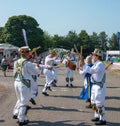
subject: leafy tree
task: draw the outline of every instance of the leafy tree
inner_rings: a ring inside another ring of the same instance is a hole
[[[44,50],[47,50],[53,46],[52,41],[52,37],[46,32],[45,31],[43,35],[44,41]]]
[[[4,27],[0,27],[0,43],[4,43],[2,39],[2,32],[3,34]]]
[[[80,34],[79,32],[79,37],[81,46],[83,46],[83,56],[86,56],[90,54],[91,52],[91,44],[92,46],[89,35],[88,34],[85,30],[81,30]]]
[[[103,50],[104,51],[105,51],[109,48],[107,47],[108,43],[108,37],[104,31],[100,33],[99,36],[99,49]]]
[[[109,50],[118,50],[119,49],[119,45],[117,36],[114,32],[112,36],[109,40]]]
[[[52,46],[54,47],[58,47],[58,43],[60,42],[60,36],[58,36],[57,34],[53,36],[52,39]]]
[[[67,41],[67,46],[69,46],[66,48],[71,49],[74,48],[74,44],[77,44],[78,43],[78,36],[77,33],[75,31],[69,31],[66,37],[66,41]],[[69,48],[68,48],[69,47]]]
[[[91,50],[94,50],[95,48],[99,48],[99,43],[98,45],[99,41],[99,35],[98,37],[97,33],[93,32],[94,33],[90,36],[91,44]]]
[[[39,25],[35,19],[29,16],[24,15],[20,15],[18,16],[14,16],[10,17],[5,25],[2,36],[2,40],[3,39],[5,43],[9,43],[19,47],[24,46],[25,46],[24,37],[23,39],[22,29],[25,29],[26,31],[27,38],[28,40],[28,44],[30,48],[33,48],[39,46],[39,45],[44,48],[43,37],[43,31],[40,27],[39,29]]]
[[[67,37],[55,35],[52,37],[52,39],[54,47],[55,47],[61,48],[70,49],[68,43],[69,43],[66,38]]]

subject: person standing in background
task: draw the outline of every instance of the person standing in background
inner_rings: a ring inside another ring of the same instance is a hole
[[[4,55],[1,62],[1,67],[4,74],[4,77],[6,77],[7,66],[8,67],[9,66],[9,62],[7,56]]]

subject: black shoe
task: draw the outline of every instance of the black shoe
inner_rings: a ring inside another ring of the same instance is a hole
[[[90,98],[86,100],[86,102],[90,102]]]
[[[24,122],[18,122],[19,126],[21,126],[25,125],[29,123],[29,120],[24,120]]]
[[[87,108],[92,108],[91,104],[90,104],[85,107]]]
[[[42,92],[43,95],[48,96],[50,95],[46,93],[48,92]]]
[[[13,119],[17,119],[17,115],[13,115]]]
[[[52,81],[55,83],[57,83],[57,80]]]
[[[31,106],[27,106],[27,110],[31,109]]]
[[[106,125],[106,121],[104,121],[100,120],[100,121],[95,123],[95,125]]]
[[[51,85],[54,87],[57,87],[56,83],[55,83]]]
[[[31,98],[29,101],[34,105],[36,105],[36,104],[35,100]]]
[[[51,83],[53,87],[57,87],[56,82],[57,84],[57,80],[55,80]]]
[[[95,122],[99,121],[99,118],[95,118],[91,119],[91,121]]]
[[[66,84],[66,88],[67,87],[70,85]]]
[[[51,87],[47,87],[47,90],[52,91]]]
[[[71,87],[73,87],[73,84],[70,84]]]

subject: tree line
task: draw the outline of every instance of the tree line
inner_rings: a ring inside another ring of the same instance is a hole
[[[77,47],[79,52],[80,50],[80,46],[84,47],[83,48],[83,55],[85,56],[91,53],[96,48],[98,48],[104,51],[109,50],[118,50],[119,48],[117,33],[113,33],[111,37],[109,38],[107,34],[103,31],[99,33],[93,32],[92,35],[90,35],[85,31],[87,30],[81,30],[78,34],[74,31],[68,31],[68,34],[64,36],[60,36],[57,34],[50,36],[47,32],[40,28],[38,23],[33,17],[25,15],[18,15],[20,16],[15,16],[9,17],[4,27],[0,27],[0,43],[8,43],[14,45],[18,47],[25,46],[24,37],[23,39],[22,29],[25,29],[28,41],[29,46],[31,49],[36,47],[41,46],[41,48],[38,53],[40,53],[49,49],[50,48],[63,48],[71,50],[74,46],[74,43]]]

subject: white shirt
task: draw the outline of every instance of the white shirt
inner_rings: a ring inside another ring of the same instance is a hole
[[[96,82],[101,82],[105,73],[105,65],[102,61],[98,60],[99,61],[96,61],[92,67],[87,66],[85,70],[85,72],[92,74],[92,76]]]
[[[26,61],[28,62],[24,64],[22,68],[22,74],[25,79],[29,79],[30,81],[32,79],[32,75],[36,75],[40,74],[40,70],[38,66],[37,68],[32,62],[28,61]],[[13,73],[15,76],[15,74],[17,70],[16,64],[18,63],[19,65],[21,61],[22,60],[22,62],[26,60],[27,59],[22,58],[22,59],[18,59],[16,62],[15,60]],[[16,80],[20,80],[19,75],[16,79]]]
[[[83,67],[82,71],[80,68],[79,73],[79,74],[84,75],[86,74],[85,70],[86,66],[86,64],[84,64]]]
[[[48,66],[53,66],[55,58],[55,57],[52,58],[48,55],[45,59],[45,65]]]

